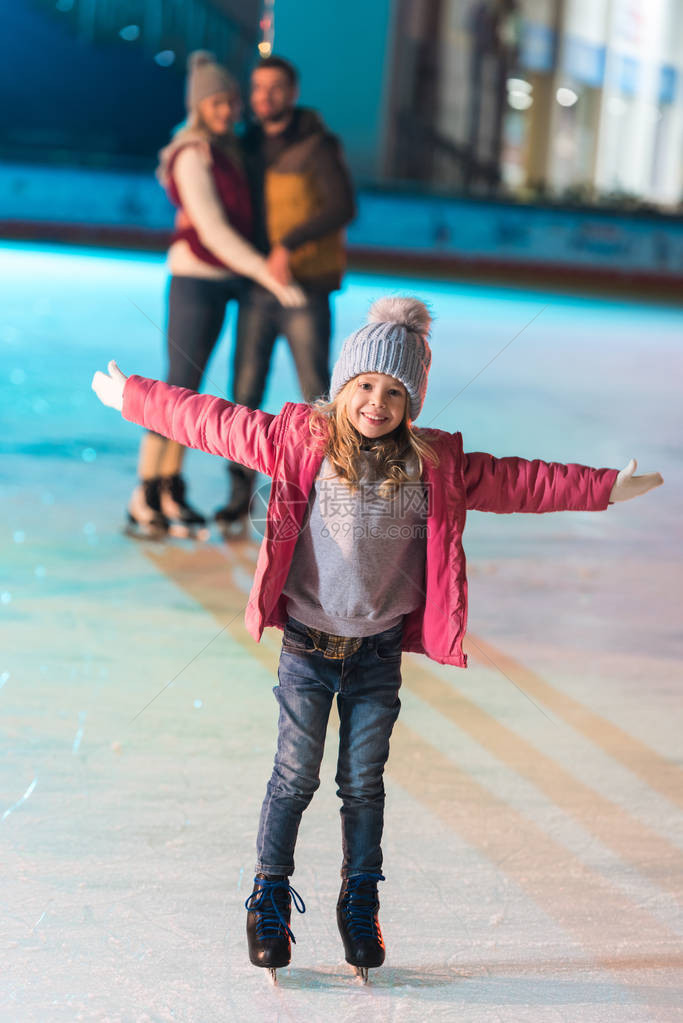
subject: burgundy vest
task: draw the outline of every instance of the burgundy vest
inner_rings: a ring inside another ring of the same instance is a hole
[[[215,186],[227,220],[233,228],[249,241],[252,237],[253,223],[251,203],[247,180],[243,170],[231,160],[225,152],[211,144],[211,170]],[[172,236],[172,243],[179,240],[186,241],[194,255],[207,264],[217,267],[226,267],[226,264],[203,245],[196,230],[192,225],[175,230]],[[167,193],[170,200],[178,209],[182,209],[182,204],[174,178],[173,171],[175,160],[185,147],[181,146],[173,155],[169,163]]]

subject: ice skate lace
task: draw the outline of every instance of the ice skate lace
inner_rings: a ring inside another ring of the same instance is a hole
[[[297,891],[286,880],[270,881],[258,878],[256,882],[259,887],[245,900],[245,909],[257,912],[256,929],[256,935],[259,940],[272,937],[278,937],[283,929],[287,933],[293,943],[296,943],[294,935],[283,915],[281,910],[287,907],[287,895],[291,894],[293,905],[299,913],[305,913],[305,903]]]
[[[342,910],[344,914],[349,934],[354,941],[363,940],[379,940],[379,931],[376,915],[379,905],[377,894],[377,882],[386,880],[384,876],[379,873],[366,873],[350,877],[347,881],[347,888],[342,901]]]

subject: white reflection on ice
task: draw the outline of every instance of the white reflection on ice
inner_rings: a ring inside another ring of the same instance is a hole
[[[72,749],[73,754],[77,753],[83,736],[84,728],[84,724],[86,717],[86,711],[80,711],[78,716],[79,726],[73,742]]]
[[[32,934],[42,922],[46,915],[46,911],[43,911],[43,912],[32,928],[31,933]]]
[[[26,791],[15,804],[5,810],[2,816],[2,821],[4,821],[8,816],[22,805],[30,796],[34,790],[38,780],[36,775]]]

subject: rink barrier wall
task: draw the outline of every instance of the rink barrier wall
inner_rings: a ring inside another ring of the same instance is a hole
[[[347,231],[350,263],[353,268],[454,278],[544,282],[563,287],[659,292],[669,298],[683,300],[683,217],[651,212],[626,212],[476,199],[422,196],[396,191],[361,189],[357,197],[358,215]],[[162,251],[168,246],[174,211],[152,174],[77,168],[40,167],[26,164],[0,166],[0,235],[6,239],[91,245]]]

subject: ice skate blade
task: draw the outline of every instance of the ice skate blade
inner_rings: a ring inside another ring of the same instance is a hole
[[[367,967],[354,966],[353,968],[356,976],[361,982],[364,985],[368,984],[369,978],[369,968]]]
[[[123,533],[130,538],[140,541],[149,541],[157,543],[162,542],[168,537],[168,531],[162,528],[146,526],[143,526],[136,522],[127,522],[123,529]]]
[[[278,982],[277,977],[277,968],[267,968],[268,980],[271,986],[276,986]]]
[[[173,523],[169,528],[168,535],[177,539],[189,539],[201,542],[207,542],[210,538],[210,530],[206,527],[198,527],[188,526],[178,523]]]

